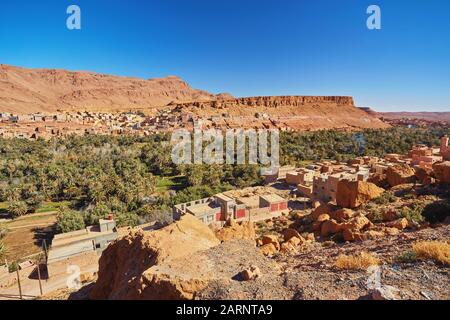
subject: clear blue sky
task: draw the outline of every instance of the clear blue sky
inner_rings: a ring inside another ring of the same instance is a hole
[[[225,0],[39,0],[2,0],[0,6],[0,63],[29,67],[62,68],[151,78],[177,74],[195,87],[214,92],[229,92],[236,96],[277,95],[353,95],[359,106],[371,106],[380,111],[450,111],[450,0],[444,0]],[[366,28],[366,8],[371,4],[380,5],[382,12],[382,30],[372,32]],[[82,11],[82,31],[69,31],[66,27],[66,9],[71,4],[79,5]]]

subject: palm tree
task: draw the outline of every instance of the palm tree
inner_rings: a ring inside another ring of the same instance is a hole
[[[2,261],[5,257],[7,253],[7,249],[5,244],[4,243],[0,241],[0,261]]]
[[[11,201],[8,207],[8,211],[11,215],[13,219],[14,219],[26,214],[28,212],[28,208],[27,204],[23,201],[13,201],[12,203]]]

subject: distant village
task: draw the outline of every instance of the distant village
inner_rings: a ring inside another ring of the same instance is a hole
[[[201,117],[190,112],[185,112],[181,106],[170,105],[167,109],[159,110],[156,115],[148,116],[140,112],[103,113],[99,112],[61,112],[50,114],[38,113],[22,115],[8,113],[4,112],[0,113],[0,138],[19,138],[36,140],[40,138],[46,140],[56,137],[62,137],[74,135],[132,135],[145,136],[158,133],[169,132],[181,128],[191,131],[195,128],[214,129],[234,129],[255,127],[269,129],[278,129],[282,131],[295,131],[283,121],[297,119],[297,117],[280,117],[274,118],[265,113],[258,112],[251,116],[243,117],[233,117],[225,113],[211,116]]]
[[[174,115],[169,111],[161,111],[156,116],[148,117],[143,114],[130,112],[116,113],[76,112],[64,112],[52,114],[47,114],[39,113],[24,115],[16,115],[8,113],[0,113],[0,137],[6,138],[45,139],[49,139],[53,137],[61,137],[73,135],[125,135],[129,134],[142,135],[167,131],[181,126],[186,127],[193,123],[193,116],[186,114],[182,114],[178,116]]]

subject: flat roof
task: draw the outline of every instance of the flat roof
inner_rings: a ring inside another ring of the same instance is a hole
[[[196,216],[201,216],[209,212],[214,209],[219,209],[222,207],[218,206],[211,206],[210,203],[203,203],[205,204],[200,204],[194,205],[187,207],[187,211],[192,214]]]
[[[116,233],[112,229],[105,232],[100,232],[98,226],[89,227],[84,230],[75,231],[55,236],[52,242],[52,247],[56,247],[63,246],[74,243],[94,239],[103,236]]]
[[[276,194],[267,194],[265,195],[261,195],[260,197],[269,202],[274,203],[272,202],[277,202],[286,201],[285,199],[280,196]]]
[[[255,196],[245,197],[241,197],[237,199],[237,201],[239,204],[243,204],[248,208],[255,208],[259,207],[259,198],[261,198],[257,195],[253,195]]]
[[[214,196],[214,197],[218,198],[224,201],[233,201],[235,200],[230,197],[224,194],[221,193]]]

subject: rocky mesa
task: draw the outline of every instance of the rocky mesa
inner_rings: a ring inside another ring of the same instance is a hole
[[[147,114],[153,114],[162,109],[172,109],[193,114],[203,119],[213,119],[221,116],[225,119],[224,128],[282,128],[299,131],[306,130],[335,129],[352,130],[368,128],[386,128],[390,126],[372,115],[356,107],[352,97],[344,96],[276,96],[235,98],[228,94],[212,94],[202,90],[194,89],[179,77],[173,76],[157,79],[144,79],[109,75],[90,72],[75,72],[58,69],[30,69],[10,66],[1,64],[0,69],[0,112],[8,112],[18,114],[27,114],[39,112],[54,113],[58,111],[84,111],[107,112],[141,111]]]
[[[209,101],[201,101],[174,104],[179,111],[192,113],[202,117],[213,117],[219,115],[226,115],[226,123],[228,127],[244,127],[269,128],[275,127],[298,131],[310,130],[333,129],[354,130],[368,128],[387,128],[391,126],[355,106],[353,98],[348,96],[265,96],[263,97],[250,97],[231,99],[225,99]]]

